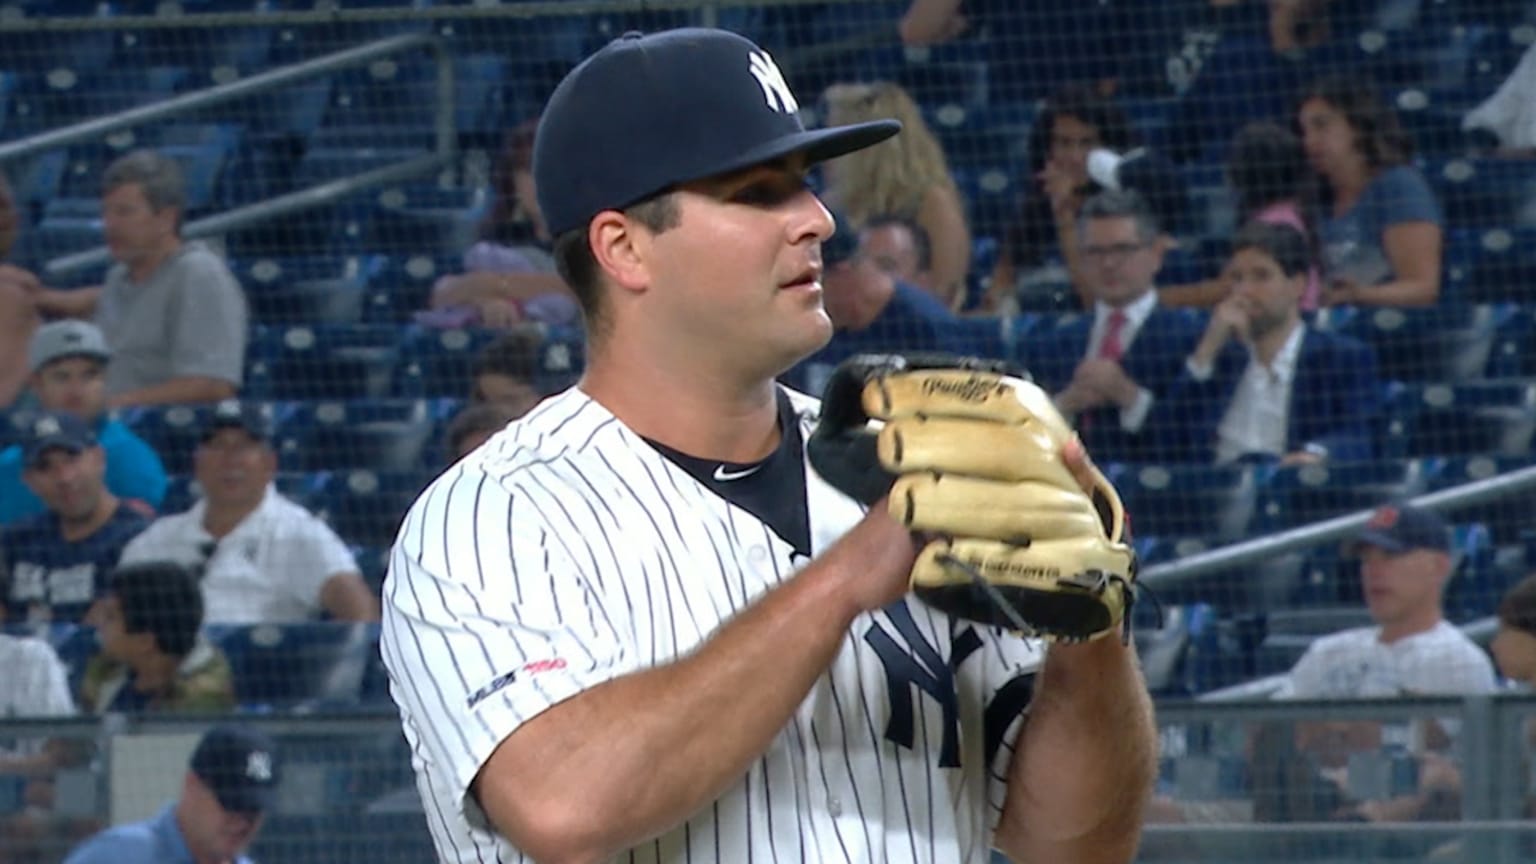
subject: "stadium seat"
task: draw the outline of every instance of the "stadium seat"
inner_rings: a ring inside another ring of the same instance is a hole
[[[361,325],[296,326],[263,328],[254,334],[248,352],[245,391],[250,396],[267,399],[344,399],[384,397],[389,393],[398,351],[398,331],[390,327]]]
[[[1536,227],[1514,228],[1498,227],[1481,232],[1468,280],[1467,295],[1470,300],[1531,302],[1531,285],[1536,285]]]
[[[257,707],[273,710],[292,710],[307,706],[341,707],[355,703],[361,691],[361,682],[368,655],[377,650],[378,624],[366,623],[315,622],[311,623],[238,625],[211,624],[206,628],[210,639],[223,650],[231,665],[237,702],[247,709]]]
[[[161,459],[168,474],[175,476],[191,474],[194,453],[209,415],[208,406],[178,405],[160,406],[133,406],[119,411],[119,419],[154,449]],[[278,404],[264,405],[264,411],[274,424],[279,423],[285,407]]]
[[[1451,382],[1480,378],[1488,364],[1489,351],[1495,332],[1516,310],[1511,304],[1443,304],[1432,308],[1363,308],[1333,307],[1319,311],[1315,320],[1319,328],[1354,337],[1372,348],[1376,356],[1378,377],[1383,381],[1422,382]]]
[[[263,258],[233,263],[232,269],[245,289],[252,319],[259,324],[347,324],[361,322],[371,279],[384,267],[380,256],[354,255],[350,256],[310,256],[295,258]]]
[[[1525,378],[1536,377],[1536,303],[1529,303],[1512,311],[1494,334],[1486,375],[1491,378]]]
[[[1369,510],[1386,501],[1412,497],[1424,492],[1428,467],[1422,460],[1389,460],[1375,462],[1325,463],[1312,465],[1277,467],[1266,473],[1259,495],[1259,511],[1262,525],[1265,531],[1281,531],[1340,516]]]
[[[1389,385],[1384,414],[1385,424],[1381,450],[1391,457],[1459,456],[1484,455],[1515,456],[1527,453],[1536,432],[1536,384],[1519,379],[1511,381],[1481,381],[1461,384]]]
[[[499,331],[487,329],[441,329],[411,326],[404,329],[400,338],[401,352],[396,391],[400,396],[421,397],[463,397],[469,393],[474,366],[482,350],[499,337]]]
[[[436,414],[427,400],[372,399],[367,400],[308,402],[297,404],[280,430],[285,466],[291,470],[316,471],[355,469],[369,469],[382,472],[413,471],[435,461],[436,454],[426,452],[436,429]]]
[[[1429,174],[1443,208],[1447,224],[1459,227],[1493,228],[1536,224],[1536,162],[1526,159],[1508,159],[1453,157],[1431,167]],[[1459,125],[1459,116],[1453,119]]]
[[[460,254],[474,242],[479,213],[474,209],[415,205],[407,202],[401,189],[391,189],[377,196],[365,245],[368,249],[383,253],[431,254],[446,257]]]
[[[382,473],[366,470],[324,472],[316,477],[316,491],[312,503],[313,510],[350,544],[387,546],[393,543],[400,523],[408,508],[436,472],[420,471],[400,473]]]
[[[387,133],[382,137],[376,137],[377,145],[368,146],[317,147],[307,150],[298,165],[295,185],[300,189],[319,185],[369,171],[394,165],[426,154],[424,149],[398,145],[398,139],[388,138]]]
[[[372,323],[402,324],[411,321],[417,312],[428,308],[433,287],[440,277],[463,272],[462,252],[450,254],[400,253],[387,256],[367,298],[363,320]]]
[[[1007,359],[1015,355],[1013,340],[1017,331],[1014,320],[1008,317],[986,316],[982,317],[957,317],[946,325],[944,338],[954,352],[962,355],[998,359]]]
[[[1107,476],[1120,492],[1130,520],[1134,536],[1183,537],[1201,537],[1224,542],[1234,541],[1247,536],[1253,519],[1260,479],[1258,467],[1245,465],[1216,466],[1115,463],[1107,466]]]
[[[226,255],[233,260],[253,260],[264,257],[276,258],[331,255],[336,256],[363,254],[371,208],[364,199],[354,196],[345,199],[326,202],[305,210],[287,214],[278,219],[232,230],[225,237]]]
[[[1520,542],[1522,534],[1532,528],[1530,514],[1536,511],[1536,492],[1527,491],[1456,509],[1451,515],[1458,520],[1485,524],[1493,536],[1495,545],[1501,547]],[[1504,457],[1485,455],[1461,456],[1431,461],[1427,479],[1427,491],[1435,492],[1471,483],[1488,480],[1513,471],[1536,466],[1536,457],[1528,452]],[[1532,561],[1532,569],[1536,571],[1536,561]]]

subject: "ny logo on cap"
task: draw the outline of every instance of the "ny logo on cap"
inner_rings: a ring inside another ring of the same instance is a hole
[[[258,782],[269,782],[272,778],[272,765],[270,753],[262,751],[253,751],[248,755],[245,772],[248,779]]]
[[[53,417],[43,417],[36,422],[34,426],[34,434],[40,437],[44,436],[57,435],[61,433],[61,427],[57,419]]]
[[[790,114],[798,112],[799,106],[780,70],[766,51],[757,50],[749,52],[749,71],[757,80],[763,91],[768,108]]]

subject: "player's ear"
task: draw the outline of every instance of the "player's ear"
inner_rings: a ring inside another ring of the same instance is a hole
[[[611,281],[621,289],[631,291],[642,291],[649,283],[648,252],[650,247],[648,234],[621,212],[610,210],[599,213],[590,221],[588,240],[595,260]]]

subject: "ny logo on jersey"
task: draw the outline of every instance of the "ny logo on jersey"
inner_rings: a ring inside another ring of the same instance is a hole
[[[768,108],[790,114],[798,112],[799,106],[782,73],[768,53],[764,51],[759,50],[749,52],[749,70],[761,86]]]
[[[984,644],[973,626],[951,627],[949,656],[947,661],[922,633],[906,603],[899,602],[885,608],[884,613],[906,644],[905,649],[878,620],[862,636],[881,660],[886,676],[890,711],[884,738],[908,749],[916,749],[915,694],[925,694],[940,705],[942,726],[939,766],[945,768],[961,767],[959,709],[955,672]],[[1025,674],[1004,683],[984,710],[984,753],[988,766],[994,763],[1008,727],[1024,712],[1033,693],[1033,674]]]

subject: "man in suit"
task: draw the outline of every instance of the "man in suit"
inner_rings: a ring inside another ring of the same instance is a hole
[[[1372,458],[1371,428],[1378,408],[1380,389],[1373,352],[1357,340],[1312,329],[1300,318],[1299,305],[1311,263],[1310,247],[1302,233],[1288,225],[1250,223],[1234,238],[1233,251],[1226,273],[1230,294],[1215,310],[1169,399],[1160,405],[1152,422],[1162,437],[1168,458],[1221,464],[1256,456],[1291,464]]]
[[[1165,396],[1182,371],[1183,361],[1201,334],[1198,319],[1187,312],[1159,306],[1153,280],[1162,265],[1167,239],[1143,197],[1134,191],[1104,191],[1085,201],[1079,219],[1081,247],[1095,299],[1092,314],[1061,319],[1055,326],[1029,338],[1021,357],[1038,384],[1053,393],[1057,406],[1074,420],[1087,448],[1105,461],[1143,461],[1156,458],[1156,438],[1146,424],[1156,402]]]

